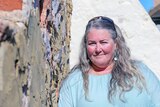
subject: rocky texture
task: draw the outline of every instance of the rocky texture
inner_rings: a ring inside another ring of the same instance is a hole
[[[62,79],[66,74],[69,70],[69,59],[70,29],[70,19],[72,8],[72,4],[70,0],[65,1],[61,0],[35,0],[34,2],[30,0],[23,0],[22,5],[22,10],[13,9],[13,11],[9,11],[0,10],[1,14],[0,15],[0,107],[56,107],[57,105],[58,95],[57,91],[60,83]]]
[[[154,7],[158,6],[160,3],[160,1],[158,0],[153,0],[154,2]]]
[[[22,9],[22,0],[14,0],[14,2],[10,0],[0,0],[0,10],[9,11],[15,10]]]
[[[70,42],[70,17],[72,9],[71,1],[67,0],[66,2],[64,1],[57,1],[55,0],[51,2],[50,0],[46,0],[44,3],[41,15],[41,26],[42,36],[44,41],[45,47],[45,56],[47,69],[48,73],[47,71],[45,75],[46,77],[46,82],[49,83],[46,87],[47,93],[46,93],[49,98],[50,98],[47,103],[47,105],[52,105],[56,104],[57,99],[56,94],[57,89],[59,86],[60,82],[65,76],[69,70],[69,62]],[[42,17],[45,16],[47,17]]]
[[[115,23],[119,25],[122,30],[122,31],[131,50],[133,57],[138,58],[136,59],[142,60],[158,75],[160,76],[160,66],[159,68],[160,60],[160,52],[159,48],[160,44],[160,33],[148,14],[144,9],[138,0],[111,0],[113,1],[107,0],[94,0],[96,1],[90,0],[73,0],[73,8],[71,32],[71,39],[72,37],[71,44],[70,64],[71,68],[77,61],[79,52],[79,48],[80,40],[84,33],[85,27],[87,23],[88,20],[93,17],[96,16],[102,15],[110,17],[115,21]]]

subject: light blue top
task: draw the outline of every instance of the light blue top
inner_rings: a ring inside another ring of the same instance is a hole
[[[98,76],[97,75],[89,74],[89,101],[85,99],[83,87],[83,81],[81,73],[81,71],[77,69],[66,78],[60,90],[59,97],[58,107],[160,107],[160,82],[158,79],[149,68],[145,65],[139,62],[138,67],[142,72],[142,73],[145,78],[147,86],[147,89],[148,91],[143,90],[142,93],[135,87],[130,91],[125,94],[126,101],[124,104],[120,99],[119,101],[119,97],[116,96],[112,98],[114,98],[114,102],[112,103],[109,102],[107,97],[108,93],[108,89],[109,81],[111,78],[111,74],[102,75]]]

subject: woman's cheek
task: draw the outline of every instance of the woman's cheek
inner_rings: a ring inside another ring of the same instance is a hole
[[[87,52],[90,57],[93,53],[94,51],[94,48],[90,46],[87,47]]]
[[[103,50],[108,53],[108,52],[112,52],[114,50],[114,46],[110,45],[108,45],[104,47]]]

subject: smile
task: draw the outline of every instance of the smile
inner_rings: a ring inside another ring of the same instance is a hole
[[[93,55],[96,57],[101,57],[105,55],[103,54],[101,55]]]

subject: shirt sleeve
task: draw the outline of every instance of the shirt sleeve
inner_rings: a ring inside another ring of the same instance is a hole
[[[69,86],[66,81],[62,84],[62,86],[60,90],[59,96],[58,107],[73,107],[72,98],[71,92],[71,88]]]
[[[150,71],[152,70],[145,65],[143,65],[143,70],[146,82],[147,88],[147,90],[150,96],[152,103],[153,101],[152,107],[160,107],[160,81],[158,77],[152,72],[154,71]]]

